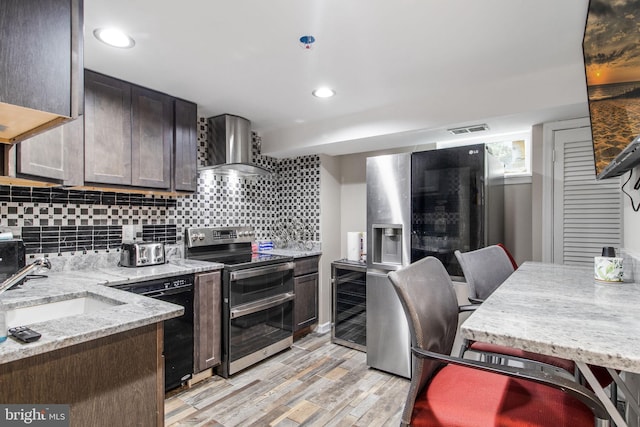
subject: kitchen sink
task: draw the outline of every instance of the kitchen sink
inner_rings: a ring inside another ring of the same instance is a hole
[[[123,304],[123,302],[99,296],[91,293],[88,293],[82,296],[73,295],[66,299],[52,302],[45,302],[28,306],[15,308],[7,310],[6,319],[8,327],[25,325],[52,320],[65,317],[93,313],[119,305]]]

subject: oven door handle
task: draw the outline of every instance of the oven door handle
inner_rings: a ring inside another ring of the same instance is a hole
[[[264,275],[284,271],[291,270],[295,267],[293,262],[287,262],[279,264],[270,266],[250,268],[236,271],[232,271],[230,274],[230,280],[233,281]]]
[[[232,319],[244,316],[275,307],[295,298],[295,294],[290,292],[278,296],[269,298],[255,302],[244,304],[230,310],[230,318]]]

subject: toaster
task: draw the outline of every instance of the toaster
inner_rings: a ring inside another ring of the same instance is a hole
[[[165,263],[165,256],[164,243],[152,242],[132,242],[130,243],[122,243],[120,261],[119,265],[125,267],[136,267],[163,264]]]

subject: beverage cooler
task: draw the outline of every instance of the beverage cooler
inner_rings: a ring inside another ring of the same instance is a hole
[[[462,271],[454,254],[455,249],[465,252],[489,245],[503,242],[504,217],[503,178],[503,165],[498,159],[489,154],[484,144],[413,153],[411,161],[411,263],[428,256],[439,258],[453,279],[464,280]]]
[[[332,289],[333,300],[331,342],[362,351],[366,350],[366,266],[364,262],[345,260],[331,262],[332,274]]]
[[[503,241],[504,208],[503,191],[503,164],[490,154],[484,144],[461,147],[367,158],[367,231],[369,235],[367,253],[367,366],[409,378],[411,374],[410,338],[408,324],[398,297],[386,275],[390,271],[398,269],[427,256],[433,256],[440,259],[453,279],[463,280],[463,275],[454,253],[456,249],[465,252]]]

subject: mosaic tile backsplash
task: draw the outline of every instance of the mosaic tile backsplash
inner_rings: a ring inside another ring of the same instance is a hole
[[[243,178],[215,175],[210,171],[202,171],[198,176],[198,188],[195,194],[176,198],[107,192],[69,190],[57,188],[37,188],[0,186],[0,231],[10,231],[23,238],[28,253],[32,257],[38,255],[70,255],[117,250],[123,240],[132,234],[139,240],[159,241],[171,244],[181,244],[185,227],[202,226],[254,226],[257,240],[272,239],[282,244],[289,240],[320,240],[320,161],[318,156],[308,156],[290,159],[278,159],[260,154],[260,137],[254,133],[253,162],[276,172],[268,177]],[[206,118],[198,118],[198,163],[203,166],[206,158],[206,144],[207,124]]]

